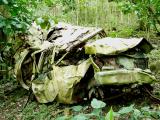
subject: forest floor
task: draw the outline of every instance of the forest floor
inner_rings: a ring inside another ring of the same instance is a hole
[[[38,120],[42,120],[55,119],[59,116],[71,116],[75,114],[84,113],[89,113],[92,111],[91,104],[90,106],[91,101],[87,101],[87,102],[81,104],[67,105],[60,104],[56,102],[51,103],[47,104],[41,104],[37,102],[34,98],[30,99],[29,102],[27,102],[29,94],[28,91],[21,88],[15,80],[11,80],[13,81],[6,81],[1,83],[0,90],[0,120],[34,120],[32,119]],[[105,101],[107,105],[106,106],[103,110],[104,114],[107,112],[112,105],[113,111],[117,111],[122,108],[122,107],[127,106],[134,104],[136,111],[138,108],[138,110],[145,107],[149,107],[148,112],[152,112],[152,110],[154,110],[159,111],[159,118],[157,115],[149,114],[149,119],[146,120],[153,120],[160,119],[160,108],[159,102],[153,99],[148,95],[144,93],[140,93],[142,94],[134,95],[135,96],[127,95],[126,98],[120,98],[112,100]],[[151,33],[150,38],[151,42],[158,47],[150,54],[150,62],[153,62],[154,59],[158,60],[160,57],[160,37],[156,37],[156,35]],[[154,90],[152,91],[156,91],[156,95],[160,98],[160,84],[155,84],[157,85],[153,85]],[[79,106],[79,105],[83,107],[82,111],[76,112],[73,110],[73,106]],[[146,37],[146,36],[145,32],[138,32],[133,36],[137,36],[139,37],[141,36]],[[110,33],[110,36],[115,35],[118,37],[126,37],[118,33]],[[95,119],[97,118],[92,118]]]

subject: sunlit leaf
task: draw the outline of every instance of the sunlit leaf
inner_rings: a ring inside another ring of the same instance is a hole
[[[8,1],[7,0],[3,0],[1,1],[5,4],[8,4]]]
[[[4,27],[6,25],[4,21],[1,21],[0,24],[0,28]]]
[[[114,120],[114,116],[113,112],[114,114],[112,107],[111,107],[109,112],[107,114],[105,118],[107,120]]]
[[[42,29],[44,29],[50,27],[50,26],[49,22],[46,21],[40,24],[40,25]]]
[[[141,116],[141,111],[137,109],[134,109],[133,116],[135,119],[139,119],[137,118]]]
[[[44,22],[44,19],[40,17],[41,18],[37,18],[36,21],[36,22],[38,25]]]
[[[70,118],[67,116],[60,116],[62,117],[58,117],[54,120],[68,120]]]
[[[80,114],[75,116],[70,120],[88,120],[88,119],[84,114]]]
[[[101,112],[103,111],[100,109],[93,109],[92,113],[90,114],[98,117],[99,117]]]
[[[72,109],[77,112],[81,111],[83,107],[79,105],[77,106],[73,106]]]
[[[133,109],[134,105],[130,105],[129,107],[123,107],[117,112],[120,114],[126,114],[131,112],[135,109],[134,108]]]
[[[97,109],[102,108],[106,106],[106,105],[107,104],[102,101],[98,100],[94,98],[91,102],[91,105],[92,107]]]

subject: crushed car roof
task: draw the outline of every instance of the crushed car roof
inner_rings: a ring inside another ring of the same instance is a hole
[[[97,54],[112,55],[116,55],[120,53],[124,52],[137,46],[145,53],[146,53],[150,52],[153,48],[151,44],[144,38],[132,38],[128,39],[124,38],[114,38],[108,37],[106,38],[100,39],[93,42],[89,43],[85,45],[85,53],[88,54]]]
[[[34,24],[29,28],[30,33],[28,36],[28,43],[31,47],[43,50],[43,49],[47,49],[53,46],[57,46],[59,49],[60,50],[69,51],[78,45],[97,35],[98,34],[102,37],[106,37],[106,35],[103,29],[101,28],[91,27],[87,27],[75,26],[68,24],[60,22],[49,30],[43,30],[36,25],[36,23],[32,23]]]

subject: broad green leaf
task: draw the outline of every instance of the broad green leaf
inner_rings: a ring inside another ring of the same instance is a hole
[[[8,1],[6,0],[2,0],[4,4],[8,4]]]
[[[0,14],[0,28],[1,28],[5,26],[6,26],[6,21],[5,23],[6,19],[2,16]]]
[[[148,107],[143,107],[142,106],[141,111],[147,111],[148,112],[149,111],[149,107],[147,106]]]
[[[77,106],[73,106],[72,109],[77,112],[81,111],[83,107],[79,105]]]
[[[14,27],[18,28],[22,28],[23,27],[22,24],[19,23],[15,21],[11,21],[11,23]]]
[[[5,21],[1,21],[1,20],[0,18],[1,23],[0,21],[0,28],[4,27],[6,25]]]
[[[38,25],[44,23],[44,19],[40,17],[41,18],[37,18],[36,21],[36,22]]]
[[[100,109],[94,109],[92,113],[90,114],[98,117],[99,117],[101,112],[103,111]]]
[[[4,28],[3,31],[6,35],[13,35],[14,32],[12,28]]]
[[[144,114],[142,115],[149,116],[150,116],[151,112],[149,107],[144,107],[140,109],[142,110],[140,111]]]
[[[107,120],[114,120],[114,116],[113,112],[114,114],[112,107],[111,108],[109,112],[108,112],[105,118]]]
[[[141,111],[137,110],[139,109],[134,109],[133,116],[135,119],[139,119],[137,118],[141,116]]]
[[[53,20],[55,24],[58,24],[58,18],[54,18]]]
[[[51,25],[49,19],[49,18],[44,16],[42,19],[44,20],[38,25],[40,25],[42,29],[49,29]]]
[[[130,105],[129,107],[123,107],[117,112],[120,114],[126,114],[131,112],[135,109],[134,108],[133,109],[134,105]]]
[[[58,117],[54,120],[68,120],[70,118],[67,116],[60,116],[62,117]]]
[[[88,119],[84,114],[80,114],[75,116],[70,120],[88,120]]]
[[[91,106],[94,108],[99,109],[100,108],[104,108],[106,105],[107,104],[102,101],[98,100],[94,98],[91,102]]]
[[[16,24],[16,28],[22,28],[23,27],[22,24]]]

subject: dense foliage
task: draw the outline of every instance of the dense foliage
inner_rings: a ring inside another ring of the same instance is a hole
[[[122,9],[125,14],[133,12],[137,15],[139,21],[140,27],[141,30],[145,30],[153,28],[159,33],[159,31],[157,27],[157,24],[160,25],[160,17],[159,19],[160,13],[160,1],[158,0],[130,0],[132,1],[124,2],[124,3],[122,7]]]
[[[9,35],[13,35],[19,33],[25,32],[29,25],[32,21],[32,9],[29,8],[34,7],[31,5],[35,5],[35,2],[26,0],[12,0],[6,1],[8,0],[2,0],[0,3],[1,7],[0,5],[1,10],[0,8],[1,13],[0,18],[1,24],[0,22],[0,27],[4,33],[4,34]]]
[[[10,67],[11,66],[13,61],[13,57],[15,50],[14,45],[18,44],[18,41],[15,40],[16,35],[17,36],[21,36],[25,33],[26,33],[28,28],[31,23],[33,18],[32,17],[33,9],[30,9],[36,6],[34,5],[36,5],[35,1],[29,0],[0,0],[0,66],[2,70],[7,70],[7,74],[8,72],[8,67]],[[1,77],[1,73],[0,75]]]
[[[30,34],[27,31],[33,21],[37,21],[35,22],[40,25],[42,29],[49,29],[51,25],[52,25],[58,21],[58,17],[56,16],[50,15],[46,13],[50,13],[50,9],[54,8],[54,6],[63,6],[64,8],[62,14],[67,14],[71,9],[75,9],[75,1],[73,0],[23,0],[0,0],[0,79],[6,79],[10,80],[13,75],[10,76],[10,70],[13,70],[14,62],[14,56],[17,50],[22,46],[25,41],[25,38],[26,34]],[[45,9],[49,7],[49,11],[45,11],[44,8]],[[43,14],[41,14],[41,10],[46,12]],[[42,6],[44,9],[41,8]]]

